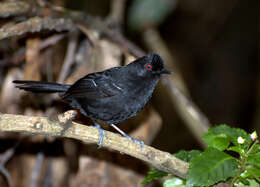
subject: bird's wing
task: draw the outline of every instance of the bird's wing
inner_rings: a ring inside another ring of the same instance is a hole
[[[81,98],[83,97],[89,99],[97,99],[111,97],[122,93],[123,92],[123,88],[117,84],[113,80],[111,77],[100,73],[94,73],[86,76],[80,79],[71,86],[66,93],[62,96],[64,99],[73,97],[77,98]]]

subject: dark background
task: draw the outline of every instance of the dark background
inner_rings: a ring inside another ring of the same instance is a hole
[[[149,30],[156,31],[162,42],[174,60],[172,72],[177,71],[183,80],[187,89],[186,96],[196,104],[209,120],[211,125],[226,124],[244,129],[249,132],[256,130],[260,134],[260,87],[259,64],[259,12],[260,4],[259,0],[217,0],[213,1],[203,0],[195,0],[191,1],[185,0],[152,0],[134,1],[128,0],[114,1],[115,4],[124,3],[122,17],[114,19],[111,15],[112,1],[96,0],[72,0],[47,1],[56,6],[60,6],[79,11],[98,17],[102,20],[112,29],[117,30],[147,53],[156,52],[163,56],[160,52],[152,50],[158,48],[162,49],[157,42],[148,43],[150,35],[146,35]],[[63,112],[69,109],[67,105],[56,98],[48,96],[35,96],[31,94],[17,95],[18,90],[11,89],[11,79],[22,78],[28,64],[27,59],[15,61],[13,57],[19,57],[19,51],[29,46],[28,42],[30,38],[42,40],[59,32],[53,31],[41,31],[41,32],[12,37],[0,41],[0,85],[1,103],[0,112],[31,115],[46,115]],[[118,161],[112,161],[116,156],[123,160],[120,166],[130,169],[128,163],[132,158],[118,154],[103,150],[97,150],[95,146],[85,147],[79,142],[71,142],[64,146],[63,140],[47,140],[39,137],[35,144],[32,140],[24,141],[17,148],[18,157],[14,156],[8,167],[13,178],[20,175],[13,172],[14,167],[24,155],[30,155],[27,160],[38,158],[39,154],[43,152],[47,159],[50,156],[62,158],[66,155],[76,165],[70,164],[67,170],[73,170],[74,182],[65,181],[63,185],[74,186],[81,185],[92,186],[80,178],[79,170],[80,166],[79,155],[84,154],[93,158],[98,157],[97,163],[101,169],[100,162],[105,163],[109,160],[112,164]],[[137,123],[139,119],[146,115],[146,111],[155,110],[162,120],[162,126],[158,127],[156,135],[151,141],[151,145],[161,150],[173,153],[181,149],[192,149],[196,148],[203,149],[199,143],[178,113],[161,85],[159,85],[147,109],[138,117],[125,124],[124,130],[128,131],[132,127],[127,127],[129,123]],[[56,81],[62,65],[69,38],[67,36],[50,50],[41,51],[39,62],[43,68],[39,71],[39,75],[32,76],[40,80],[49,80]],[[55,15],[45,10],[33,9],[31,14],[20,16],[15,16],[0,19],[1,24],[14,23],[22,21],[39,12],[46,17]],[[14,135],[7,134],[1,138],[2,152],[14,145],[17,140]],[[138,178],[139,182],[148,169],[142,164],[134,159],[134,170],[142,176]],[[100,65],[88,65],[84,74],[99,70],[96,66],[101,67],[107,67]],[[72,151],[76,156],[69,157],[66,153],[66,147],[74,147],[76,151]],[[15,99],[8,100],[4,93],[4,88],[9,88],[9,92]],[[77,40],[79,44],[86,40],[85,34],[80,33]],[[48,79],[46,67],[52,67],[52,75]],[[78,65],[73,64],[69,73],[71,76]],[[89,121],[83,116],[79,116],[79,121]],[[125,185],[123,178],[115,184]],[[1,184],[6,185],[4,177]],[[110,159],[104,159],[108,153]],[[165,63],[172,68],[169,61]],[[106,57],[102,62],[107,63]],[[131,182],[127,186],[134,186]],[[96,183],[101,181],[93,179]],[[19,184],[17,178],[15,184]],[[52,186],[60,186],[53,183]]]

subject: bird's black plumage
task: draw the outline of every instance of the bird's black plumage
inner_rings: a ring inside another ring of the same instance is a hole
[[[116,124],[135,116],[141,111],[151,97],[155,87],[159,80],[162,74],[168,74],[171,72],[164,68],[164,63],[161,57],[156,54],[149,54],[149,55],[139,58],[126,66],[116,67],[100,72],[88,74],[71,85],[33,81],[16,80],[12,82],[16,84],[16,87],[24,90],[33,92],[52,93],[59,92],[62,99],[68,102],[71,106],[80,110],[80,112],[94,120],[100,120],[108,124]]]

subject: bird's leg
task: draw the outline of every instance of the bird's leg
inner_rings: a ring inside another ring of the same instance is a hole
[[[142,151],[143,149],[143,141],[136,139],[128,135],[120,129],[115,125],[113,124],[109,124],[115,129],[123,136],[130,139],[134,142],[138,143],[141,149]]]
[[[102,146],[103,139],[105,134],[105,132],[100,125],[96,122],[95,123],[95,128],[97,128],[99,132],[99,139],[98,144],[98,148],[101,148]]]

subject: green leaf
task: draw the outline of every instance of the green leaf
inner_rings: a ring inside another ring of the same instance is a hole
[[[211,131],[210,130],[205,134],[203,136],[203,140],[209,145],[207,146],[213,147],[221,151],[222,151],[228,148],[228,147],[230,143],[230,141],[227,135],[223,133],[219,134],[215,134]]]
[[[245,171],[241,174],[241,177],[245,179],[248,178],[254,179],[255,178],[259,178],[260,176],[260,170],[259,168],[251,167],[247,167]]]
[[[251,154],[259,153],[260,151],[260,145],[259,144],[255,144],[254,147],[253,146],[251,152],[250,150]]]
[[[185,187],[186,185],[185,186],[185,181],[179,178],[175,177],[174,178],[168,179],[164,181],[163,186],[164,187]]]
[[[240,137],[244,138],[246,141],[245,145],[247,145],[251,143],[253,141],[250,139],[250,135],[247,132],[242,129],[236,128],[232,128],[226,125],[220,125],[209,129],[209,132],[213,134],[213,135],[217,135],[224,134],[227,136],[228,140],[232,142],[235,145],[241,145],[237,142],[237,138]]]
[[[174,156],[184,161],[189,162],[190,162],[191,159],[196,156],[200,154],[201,152],[198,150],[184,151],[186,150],[180,150],[180,151],[174,154]]]
[[[227,148],[228,151],[232,151],[236,152],[240,154],[243,154],[244,150],[245,149],[243,149],[239,146],[234,146]]]
[[[255,181],[256,180],[250,179],[248,180],[249,184],[250,185],[246,185],[242,183],[239,183],[235,186],[238,187],[259,187],[260,185],[260,184]]]
[[[176,3],[176,1],[172,0],[159,0],[161,1],[155,0],[134,0],[131,5],[129,9],[127,22],[131,29],[138,30],[142,30],[148,27],[152,26],[156,26],[162,23],[165,19],[172,11],[175,7]]]
[[[238,177],[240,181],[241,182],[245,185],[249,185],[250,184],[248,180],[249,179],[247,179],[243,177],[240,176]]]
[[[238,164],[236,160],[236,159],[229,155],[214,148],[210,147],[206,149],[206,151],[195,157],[190,161],[190,168],[187,175],[187,186],[207,186],[212,185],[220,181],[226,180],[227,178],[232,177],[237,173],[238,168]]]
[[[260,185],[259,183],[254,180],[249,180],[249,184],[250,182],[249,187],[259,187]]]
[[[247,163],[254,165],[258,167],[260,167],[260,152],[258,152],[249,156],[247,161],[249,162]]]
[[[248,168],[247,167],[248,174],[249,172],[252,176],[249,177],[251,178],[257,178],[255,177],[259,178],[260,176],[260,169],[252,167]]]
[[[155,179],[159,179],[168,175],[168,174],[162,171],[158,170],[154,168],[152,168],[148,173],[148,174],[145,178],[141,183],[144,184],[150,182]]]

